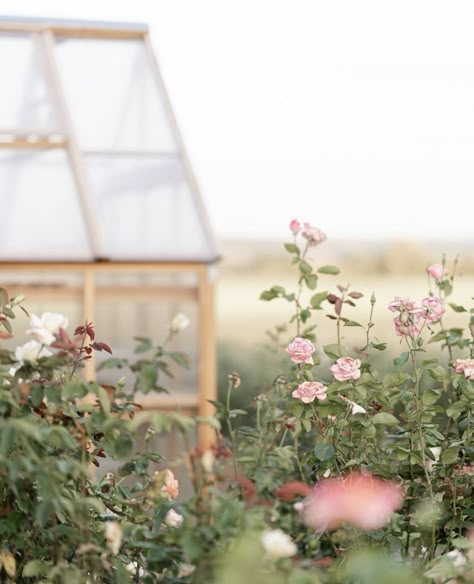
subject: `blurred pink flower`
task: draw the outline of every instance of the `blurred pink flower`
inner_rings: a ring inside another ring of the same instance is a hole
[[[457,359],[454,363],[455,371],[460,374],[464,374],[465,378],[469,379],[474,381],[474,359],[470,358],[466,359]]]
[[[407,297],[402,297],[396,296],[388,305],[389,310],[393,312],[404,312],[408,311],[409,312],[414,310],[417,308],[414,301]]]
[[[293,234],[295,234],[295,235],[300,231],[301,227],[300,222],[296,219],[294,219],[290,221],[289,227]]]
[[[432,296],[434,297],[427,297],[422,300],[422,306],[425,310],[423,315],[428,323],[434,323],[438,321],[442,316],[445,312],[444,303],[442,299]]]
[[[395,317],[393,321],[395,325],[395,331],[397,336],[418,336],[421,331],[420,322],[420,315],[416,314],[409,317],[411,318],[406,319],[399,317]]]
[[[325,400],[327,397],[326,393],[328,388],[321,383],[316,381],[307,381],[300,384],[297,389],[292,392],[292,396],[297,399],[301,400],[304,404],[312,403],[316,397],[319,400]]]
[[[296,337],[288,346],[286,349],[287,352],[290,356],[291,360],[295,363],[303,363],[313,364],[312,353],[316,352],[313,344],[308,340],[300,337]]]
[[[446,272],[441,264],[435,263],[437,264],[432,264],[427,267],[426,270],[429,275],[436,279],[441,279],[446,273]]]
[[[300,514],[304,523],[308,526],[320,532],[337,528],[346,523],[364,530],[373,530],[381,528],[389,522],[391,516],[400,504],[403,498],[403,490],[395,484],[378,478],[372,475],[355,472],[344,477],[323,479],[318,482],[311,493],[304,501]]]
[[[342,357],[337,359],[336,363],[329,368],[333,375],[336,380],[341,381],[346,381],[352,379],[357,380],[360,376],[360,370],[361,362],[359,359],[355,359],[348,357]]]
[[[302,236],[307,239],[310,246],[315,246],[320,243],[326,240],[326,236],[324,232],[323,232],[318,228],[310,225],[309,223],[305,222],[303,226]]]
[[[177,478],[176,480],[172,471],[167,468],[164,472],[164,484],[161,488],[161,492],[170,500],[173,500],[177,498],[179,494],[179,484]]]

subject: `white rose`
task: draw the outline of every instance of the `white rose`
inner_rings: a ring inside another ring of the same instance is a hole
[[[114,521],[106,521],[104,529],[107,546],[113,555],[117,555],[119,551],[122,541],[122,527],[118,522]]]
[[[201,464],[203,468],[206,473],[212,473],[215,460],[215,456],[211,450],[206,450],[201,457]]]
[[[183,330],[189,326],[190,322],[189,318],[183,313],[177,313],[173,318],[170,325],[170,329],[173,333],[177,333]]]
[[[177,512],[173,509],[170,509],[167,513],[164,519],[165,524],[169,527],[179,527],[182,525],[184,518],[181,514]]]
[[[32,362],[36,362],[39,358],[43,357],[47,357],[53,354],[47,349],[41,343],[36,340],[31,340],[21,346],[18,346],[15,351],[15,358],[20,362],[28,361]]]
[[[297,553],[297,546],[291,539],[291,538],[280,529],[275,529],[273,530],[267,530],[262,534],[261,539],[262,544],[267,554],[274,559],[290,557]]]
[[[60,328],[66,329],[68,325],[68,320],[63,314],[46,312],[42,314],[41,318],[32,313],[30,320],[30,329],[26,332],[32,335],[37,340],[43,344],[49,345],[54,342],[56,333],[57,335]]]
[[[360,405],[355,403],[356,402],[352,402],[352,407],[351,411],[352,415],[361,414],[363,414],[367,413],[365,409],[361,406]]]

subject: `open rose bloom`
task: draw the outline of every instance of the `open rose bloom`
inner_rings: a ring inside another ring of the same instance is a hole
[[[345,524],[349,524],[366,531],[379,529],[388,523],[391,516],[401,503],[403,498],[403,492],[401,488],[393,483],[379,479],[372,475],[355,472],[344,477],[324,479],[317,483],[310,495],[304,499],[300,514],[304,523],[319,532],[335,529]]]
[[[302,363],[313,364],[312,354],[315,352],[315,348],[312,342],[308,340],[301,337],[296,337],[288,346],[286,349],[287,352],[290,356],[291,360],[295,363]]]

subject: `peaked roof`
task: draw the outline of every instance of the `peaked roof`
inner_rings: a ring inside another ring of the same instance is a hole
[[[4,260],[126,260],[211,262],[217,258],[217,249],[196,181],[175,119],[149,38],[147,25],[141,24],[0,17],[0,79],[4,79],[0,115],[0,203],[1,207],[0,258]]]

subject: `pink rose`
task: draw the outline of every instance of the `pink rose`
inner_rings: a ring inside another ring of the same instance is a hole
[[[474,381],[474,359],[470,358],[468,359],[457,359],[454,363],[455,371],[460,374],[464,374],[465,378]]]
[[[172,471],[167,468],[164,472],[164,483],[162,487],[161,486],[161,491],[168,500],[173,500],[177,498],[179,494],[179,484],[177,478],[176,480]]]
[[[395,325],[395,331],[397,336],[408,336],[412,337],[420,335],[421,329],[419,324],[420,318],[420,314],[411,315],[410,318],[404,318],[406,313],[402,313],[399,317],[395,317],[393,321]]]
[[[399,506],[403,498],[403,490],[395,484],[378,478],[372,475],[355,472],[342,477],[323,479],[318,482],[310,496],[305,498],[299,512],[304,524],[320,532],[337,528],[346,523],[364,530],[373,530],[380,529],[389,522],[392,514]]]
[[[328,388],[319,382],[308,381],[300,384],[297,389],[292,392],[292,396],[297,399],[301,400],[303,403],[308,404],[313,402],[316,397],[319,400],[325,400],[327,397],[326,393]]]
[[[303,225],[303,229],[302,236],[307,239],[310,246],[315,246],[320,243],[326,240],[326,235],[318,228],[312,226],[308,223],[306,221]]]
[[[427,273],[437,280],[442,278],[445,274],[445,270],[444,270],[442,265],[440,264],[430,264],[426,269]]]
[[[301,227],[300,222],[296,219],[294,219],[290,221],[289,227],[293,234],[295,235],[300,231]]]
[[[295,363],[304,363],[313,364],[312,353],[316,352],[313,344],[308,340],[300,337],[296,337],[291,344],[290,343],[286,349],[287,352],[290,356],[291,360]]]
[[[424,316],[426,320],[430,323],[436,322],[441,318],[445,311],[443,300],[437,297],[425,297],[421,303],[425,310]]]
[[[388,304],[388,309],[393,312],[412,311],[416,309],[416,305],[414,301],[407,297],[401,297],[397,296]]]
[[[361,361],[358,359],[353,359],[349,357],[343,357],[338,359],[337,359],[336,363],[329,368],[336,380],[340,381],[344,381],[352,379],[357,380],[360,376],[360,369]]]

